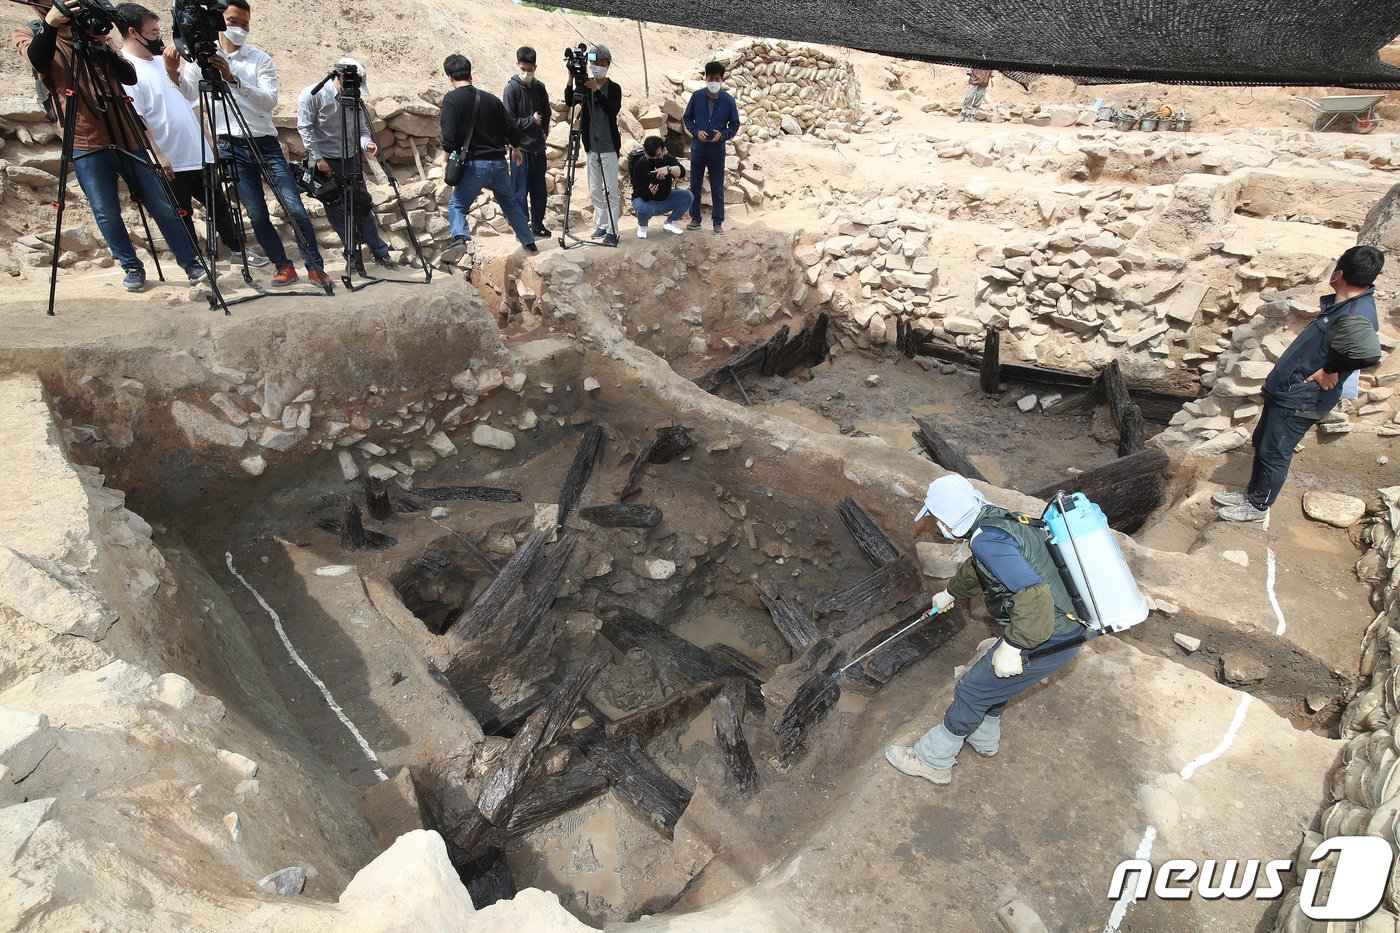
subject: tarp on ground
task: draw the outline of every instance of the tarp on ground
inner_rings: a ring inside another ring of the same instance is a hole
[[[1400,70],[1381,61],[1378,52],[1400,33],[1400,3],[1395,0],[979,0],[897,0],[877,3],[866,0],[666,0],[570,0],[570,8],[612,16],[756,36],[837,45],[905,58],[1014,71],[1129,82],[1345,87],[1371,89],[1400,89]]]

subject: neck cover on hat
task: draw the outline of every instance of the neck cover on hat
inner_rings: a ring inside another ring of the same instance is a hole
[[[916,515],[916,520],[932,514],[937,520],[957,537],[966,535],[982,508],[990,503],[961,475],[951,474],[933,481],[928,488],[923,509]]]

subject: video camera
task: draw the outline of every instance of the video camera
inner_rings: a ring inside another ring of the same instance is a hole
[[[62,0],[54,0],[54,6],[65,16],[71,20],[75,28],[85,33],[95,35],[106,35],[120,18],[115,8],[108,0],[75,0],[69,3]]]
[[[577,46],[565,49],[564,58],[567,70],[571,78],[580,83],[586,82],[589,78],[589,64],[596,61],[596,55],[588,51],[587,45],[581,42]]]
[[[218,50],[218,34],[226,29],[223,14],[228,5],[227,0],[175,0],[173,11],[173,35],[175,45],[180,55],[187,61],[206,67]]]
[[[359,69],[352,64],[338,63],[332,70],[332,74],[339,79],[341,94],[350,97],[358,96],[362,86],[362,79]]]

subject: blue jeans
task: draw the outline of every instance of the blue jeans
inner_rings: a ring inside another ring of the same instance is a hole
[[[264,195],[263,179],[252,149],[255,145],[275,181],[291,221],[301,236],[298,246],[307,270],[322,270],[324,264],[316,244],[315,230],[301,200],[300,193],[279,142],[276,136],[257,137],[250,141],[241,137],[219,136],[220,158],[232,159],[236,170],[238,193],[257,239],[276,268],[288,265],[290,261],[278,233],[271,222]]]
[[[361,174],[354,198],[357,206],[363,206],[363,211],[355,223],[356,245],[367,245],[374,257],[387,258],[390,251],[378,231],[371,197]],[[325,202],[328,219],[343,243],[348,246],[347,232],[344,228],[344,195],[350,193],[342,191],[342,196]],[[354,168],[357,159],[342,159],[330,158],[326,160],[335,175],[343,179]]]
[[[115,259],[123,269],[144,271],[144,265],[138,257],[122,218],[117,183],[119,176],[126,180],[129,188],[138,196],[153,219],[181,267],[187,269],[201,263],[186,228],[171,204],[153,169],[127,153],[115,149],[87,150],[74,149],[72,166],[80,186],[90,205],[100,231]]]
[[[510,169],[515,197],[522,209],[526,207],[528,197],[529,216],[532,229],[542,229],[545,214],[547,197],[546,176],[547,158],[545,153],[533,153],[523,151],[523,162],[517,166],[512,163]]]
[[[691,147],[691,179],[690,190],[693,196],[693,202],[690,213],[693,221],[699,224],[702,209],[701,198],[705,174],[709,173],[712,202],[712,219],[715,224],[721,224],[724,219],[724,175],[725,153],[723,146],[716,146],[714,150]]]
[[[461,181],[454,188],[449,204],[449,217],[452,235],[469,237],[471,233],[467,215],[477,197],[483,189],[490,189],[520,243],[525,244],[533,243],[534,239],[521,204],[515,197],[505,159],[466,161]]]
[[[693,197],[691,192],[681,189],[674,189],[663,201],[650,201],[635,197],[632,202],[639,226],[645,227],[651,218],[663,214],[668,214],[667,222],[676,223],[692,205]]]
[[[1008,678],[996,677],[992,663],[993,648],[985,654],[963,676],[955,686],[954,699],[943,719],[942,725],[955,736],[965,736],[974,731],[986,716],[1000,716],[1008,701],[1070,663],[1081,650],[1076,646],[1025,663],[1022,673]],[[1051,646],[1079,636],[1079,630],[1054,635],[1045,642],[1045,646]]]
[[[1266,399],[1258,424],[1251,439],[1255,450],[1250,481],[1245,494],[1249,502],[1257,510],[1267,510],[1274,502],[1280,493],[1288,472],[1297,444],[1317,422],[1312,419],[1300,417],[1292,412]]]

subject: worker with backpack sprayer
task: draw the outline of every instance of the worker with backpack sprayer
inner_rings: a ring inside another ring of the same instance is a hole
[[[984,596],[989,613],[1003,628],[1000,640],[957,681],[953,701],[940,722],[911,746],[889,745],[885,758],[902,773],[948,785],[957,755],[965,743],[987,758],[999,750],[1002,712],[1010,700],[1071,662],[1084,641],[1106,631],[1120,631],[1146,618],[1148,606],[1134,584],[1101,511],[1081,496],[1057,496],[1043,520],[994,506],[963,477],[949,474],[931,483],[917,520],[932,515],[944,537],[968,541],[971,551],[943,591],[933,597],[935,611],[946,611],[956,600]],[[1084,590],[1093,606],[1085,605]]]

